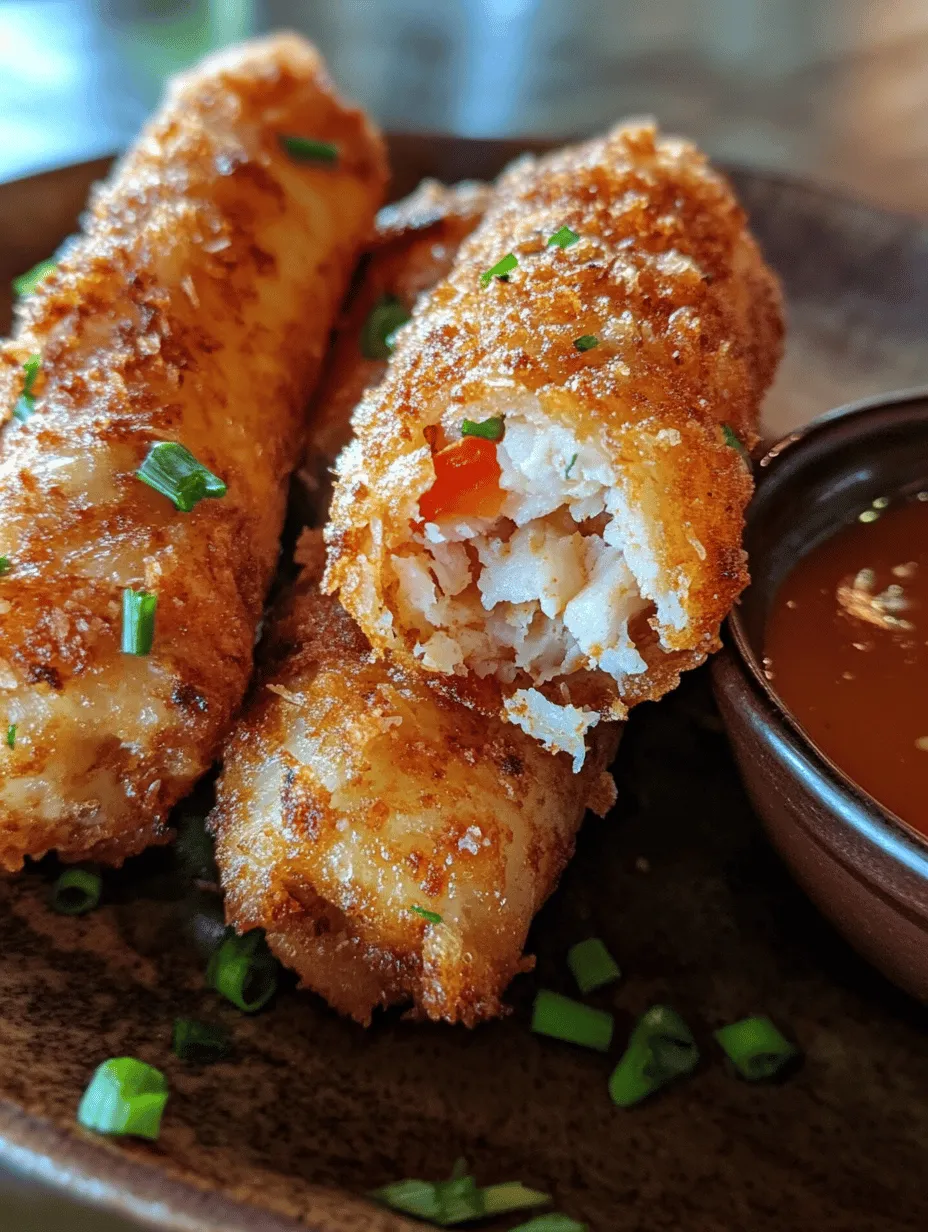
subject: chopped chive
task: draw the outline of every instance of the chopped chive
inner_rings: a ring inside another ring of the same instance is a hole
[[[257,929],[243,935],[229,931],[209,960],[206,972],[206,984],[217,991],[243,1012],[253,1013],[263,1008],[273,996],[277,986],[277,964],[267,947],[262,930]]]
[[[502,258],[491,268],[480,275],[480,285],[486,287],[494,278],[505,280],[510,272],[518,266],[518,260],[512,252]]]
[[[606,1012],[592,1008],[548,990],[539,990],[535,1000],[531,1028],[534,1032],[546,1035],[604,1052],[608,1050],[612,1036],[614,1023],[613,1016]]]
[[[574,453],[571,458],[566,468],[565,473],[565,478],[569,478],[572,469],[578,458],[578,454]]]
[[[735,449],[742,457],[748,466],[750,466],[750,456],[744,445],[731,426],[726,423],[722,423],[721,428],[725,444]]]
[[[41,281],[49,274],[56,269],[56,261],[52,259],[46,259],[38,263],[25,273],[14,279],[12,284],[15,295],[21,298],[33,293]]]
[[[494,441],[501,439],[504,433],[504,418],[500,416],[495,416],[482,421],[475,421],[465,418],[462,423],[461,432],[462,436],[472,436]]]
[[[554,246],[564,249],[578,242],[580,236],[569,227],[564,225],[551,235],[547,242],[547,247]]]
[[[92,866],[84,865],[77,865],[65,870],[57,879],[52,888],[50,902],[52,909],[59,914],[74,916],[86,914],[98,906],[102,891],[102,878],[99,870]]]
[[[623,1108],[635,1104],[675,1079],[691,1072],[698,1064],[699,1054],[693,1035],[684,1020],[671,1008],[656,1004],[640,1018],[631,1035],[628,1046],[609,1080],[609,1092],[614,1102]]]
[[[516,1211],[533,1209],[550,1204],[552,1200],[549,1194],[526,1187],[521,1182],[515,1181],[483,1187],[482,1192],[484,1212],[486,1216],[505,1214]]]
[[[182,512],[191,512],[198,502],[206,498],[220,498],[226,496],[227,484],[200,463],[189,450],[179,443],[161,441],[153,444],[136,474],[139,479],[172,501],[176,509]]]
[[[587,993],[618,980],[621,975],[620,969],[602,941],[594,937],[575,944],[567,953],[567,963],[582,993]]]
[[[218,1061],[227,1056],[230,1050],[231,1042],[230,1034],[226,1028],[188,1018],[178,1018],[174,1021],[172,1035],[172,1051],[183,1061],[195,1064],[206,1064]]]
[[[410,909],[430,923],[434,924],[438,924],[442,923],[442,917],[440,914],[417,905],[413,905]]]
[[[363,357],[372,360],[388,360],[394,349],[396,331],[410,319],[410,314],[401,301],[394,296],[388,295],[381,298],[368,315],[363,327],[360,338],[360,347]]]
[[[798,1049],[784,1037],[768,1016],[753,1016],[715,1030],[714,1036],[739,1074],[748,1081],[761,1081],[775,1077],[799,1055]]]
[[[123,653],[139,656],[149,655],[153,643],[157,602],[157,595],[148,593],[144,590],[138,591],[128,588],[123,591],[121,647]]]
[[[370,1192],[369,1196],[376,1201],[394,1210],[423,1219],[436,1220],[442,1212],[436,1183],[410,1178],[386,1185]]]
[[[0,556],[0,576],[2,576],[9,572],[11,565],[9,558],[6,555]]]
[[[132,1057],[121,1057],[104,1061],[96,1070],[81,1099],[77,1115],[78,1122],[86,1128],[105,1135],[129,1135],[154,1140],[158,1139],[161,1119],[168,1097],[168,1087],[164,1075],[157,1069]]]
[[[7,728],[6,737],[6,744],[11,749],[15,748],[17,728],[17,724],[9,724]]]
[[[577,351],[581,352],[585,352],[599,345],[600,339],[594,335],[588,334],[580,336],[574,340],[573,344]]]
[[[337,145],[333,143],[295,135],[280,134],[279,139],[280,145],[288,155],[296,161],[329,164],[334,164],[338,161],[339,149]]]
[[[41,365],[41,358],[39,354],[33,352],[23,365],[23,369],[25,376],[23,389],[13,408],[12,415],[19,423],[25,423],[35,411],[35,398],[33,390]]]
[[[551,1213],[538,1216],[513,1228],[510,1232],[588,1232],[588,1224],[577,1221],[563,1213]]]

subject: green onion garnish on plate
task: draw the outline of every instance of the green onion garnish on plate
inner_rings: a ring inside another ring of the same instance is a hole
[[[14,279],[12,284],[15,295],[21,298],[33,293],[41,281],[48,275],[55,270],[57,264],[54,259],[45,259],[18,277]]]
[[[574,453],[571,458],[565,470],[564,478],[569,478],[571,471],[577,460],[579,454]]]
[[[136,473],[137,477],[170,500],[180,512],[190,512],[204,498],[221,498],[227,494],[227,484],[200,463],[189,450],[177,442],[155,442]]]
[[[726,1054],[738,1074],[749,1081],[762,1081],[778,1076],[799,1054],[799,1050],[785,1038],[768,1016],[753,1016],[723,1027],[714,1032],[714,1037]]]
[[[500,1215],[522,1210],[529,1210],[550,1204],[552,1200],[549,1194],[526,1187],[519,1181],[501,1183],[485,1187],[481,1191],[485,1216]]]
[[[41,365],[41,358],[39,354],[33,352],[22,366],[25,376],[23,389],[12,410],[12,415],[19,423],[25,423],[35,411],[34,385],[39,373]]]
[[[580,236],[569,227],[564,225],[551,235],[546,244],[547,247],[555,246],[564,249],[578,242]]]
[[[278,971],[277,964],[267,946],[262,929],[257,929],[240,936],[230,930],[211,956],[206,971],[206,984],[217,991],[243,1012],[254,1013],[263,1008],[271,999],[277,989]]]
[[[123,591],[122,616],[121,649],[123,653],[138,656],[149,655],[153,643],[157,602],[157,595],[142,590],[138,591],[128,588]]]
[[[588,334],[577,337],[574,341],[573,345],[577,351],[582,353],[590,350],[599,345],[600,339],[596,336],[591,334]]]
[[[551,1203],[550,1195],[529,1188],[518,1182],[506,1182],[485,1187],[478,1186],[473,1176],[467,1173],[465,1161],[458,1161],[448,1181],[432,1182],[411,1178],[383,1186],[369,1194],[374,1200],[395,1210],[423,1219],[443,1227],[452,1226],[487,1217],[534,1209]]]
[[[639,1020],[632,1033],[626,1050],[609,1080],[609,1092],[614,1102],[622,1107],[632,1106],[674,1080],[691,1072],[698,1065],[699,1055],[693,1035],[684,1020],[671,1007],[656,1005],[647,1011]]]
[[[7,556],[0,556],[0,576],[2,576],[9,572],[11,567],[11,562]]]
[[[394,336],[397,330],[410,319],[410,314],[400,300],[394,296],[386,295],[374,306],[365,321],[360,337],[360,348],[363,357],[372,360],[387,360],[393,352],[395,344]]]
[[[330,142],[294,135],[280,134],[279,139],[280,145],[289,156],[297,162],[330,165],[337,163],[339,154],[338,146]]]
[[[438,913],[417,905],[414,905],[409,909],[420,916],[431,924],[438,924],[442,923],[442,916]]]
[[[227,1056],[231,1047],[231,1036],[227,1029],[222,1026],[203,1022],[194,1019],[181,1017],[174,1020],[172,1035],[172,1051],[183,1061],[194,1064],[209,1064],[220,1060]]]
[[[504,433],[504,418],[500,416],[495,416],[482,421],[475,421],[465,418],[462,423],[461,430],[462,436],[472,436],[494,441],[501,439]]]
[[[9,749],[14,749],[16,742],[17,724],[10,724],[7,726],[6,739],[6,743]]]
[[[164,1075],[157,1069],[132,1057],[120,1057],[105,1061],[97,1068],[80,1101],[77,1116],[78,1122],[86,1128],[105,1135],[129,1135],[154,1140],[158,1138],[161,1120],[168,1097],[168,1087]]]
[[[568,951],[567,962],[581,992],[588,993],[618,980],[621,975],[619,967],[601,939],[593,937],[576,944]]]
[[[102,891],[102,878],[99,870],[93,866],[77,865],[65,870],[56,880],[51,891],[50,904],[53,910],[59,914],[75,916],[86,914],[98,906]]]
[[[531,1028],[535,1032],[604,1052],[608,1050],[611,1042],[614,1024],[613,1016],[607,1012],[592,1008],[566,997],[548,990],[540,990],[535,998]]]
[[[502,257],[494,266],[480,274],[480,285],[485,288],[494,278],[506,281],[510,272],[518,266],[518,260],[512,252]]]
[[[588,1232],[588,1224],[577,1221],[563,1213],[555,1212],[538,1216],[511,1229],[511,1232]]]

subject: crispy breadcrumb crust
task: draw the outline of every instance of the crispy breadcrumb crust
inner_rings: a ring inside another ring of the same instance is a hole
[[[570,682],[571,700],[613,714],[675,686],[681,669],[695,665],[719,645],[719,626],[748,579],[740,534],[753,483],[739,453],[727,443],[720,425],[727,424],[749,450],[756,443],[760,402],[781,354],[783,329],[780,291],[746,226],[745,216],[727,183],[692,145],[660,135],[650,123],[631,123],[595,140],[537,159],[523,158],[503,176],[479,227],[462,245],[450,276],[425,298],[400,336],[385,380],[366,395],[355,415],[356,445],[342,455],[327,537],[329,557],[324,589],[337,594],[379,652],[389,651],[411,664],[418,633],[400,623],[390,556],[410,539],[410,516],[435,475],[423,432],[451,406],[492,405],[494,397],[527,391],[537,396],[546,415],[599,442],[630,482],[630,504],[640,502],[663,529],[656,564],[681,586],[684,623],[678,628],[651,617],[642,651],[650,669],[616,694],[613,681],[601,673]],[[471,679],[447,678],[445,686],[497,713],[499,691]],[[520,262],[507,279],[481,286],[480,276],[511,251]],[[547,247],[547,238],[566,224],[582,238],[569,248]],[[610,340],[581,354],[573,343],[582,333]],[[563,694],[561,680],[544,688],[555,701]]]
[[[307,495],[306,517],[317,523],[323,518],[331,497],[331,468],[351,434],[351,415],[366,390],[379,382],[387,371],[387,360],[365,357],[361,350],[361,332],[372,309],[386,296],[397,300],[410,312],[421,292],[428,290],[449,273],[460,243],[478,224],[489,199],[490,186],[476,182],[463,182],[450,187],[428,178],[410,195],[382,209],[377,216],[373,238],[360,268],[333,341],[312,407],[305,455],[298,477]]]
[[[174,81],[160,111],[91,202],[82,236],[69,245],[56,270],[19,308],[15,334],[0,350],[0,549],[12,562],[0,594],[0,722],[19,714],[15,749],[4,749],[0,799],[0,864],[11,869],[53,847],[66,859],[91,858],[115,863],[164,837],[167,812],[210,765],[244,692],[251,668],[255,631],[277,555],[288,475],[298,460],[306,405],[360,247],[368,235],[388,177],[384,147],[363,113],[336,97],[319,54],[298,35],[280,35],[224,52]],[[183,514],[133,476],[152,440],[179,440],[228,484],[228,495]],[[146,660],[120,654],[120,594],[128,586],[156,591],[158,603],[154,649]],[[282,133],[337,143],[337,166],[297,162],[281,146]],[[23,425],[9,418],[23,383],[22,364],[33,351],[42,357],[35,414]]]
[[[575,836],[587,806],[604,813],[616,798],[607,768],[619,740],[620,726],[604,724],[594,732],[584,770],[575,777],[567,755],[551,756],[520,730],[444,697],[424,676],[372,655],[368,641],[335,600],[318,592],[322,549],[318,535],[307,532],[300,546],[306,569],[270,623],[265,662],[250,704],[227,747],[212,822],[228,920],[240,931],[262,926],[277,956],[339,1011],[367,1024],[376,1007],[411,1002],[417,1015],[470,1025],[505,1012],[501,996],[514,975],[532,965],[522,952],[532,917],[553,889],[573,850]],[[434,925],[410,909],[417,904],[442,916]]]

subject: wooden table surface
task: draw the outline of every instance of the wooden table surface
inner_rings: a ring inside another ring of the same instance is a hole
[[[97,0],[0,2],[0,181],[112,152],[129,141],[157,99],[164,76],[215,47],[261,30],[286,26],[306,31],[325,52],[336,80],[393,130],[452,132],[473,136],[567,135],[597,130],[624,114],[652,113],[665,125],[693,137],[718,157],[811,178],[871,202],[916,214],[928,211],[928,0],[665,0],[659,5],[623,0],[323,0],[310,5],[287,0]],[[120,1232],[129,1225],[77,1207],[0,1174],[0,1228]]]

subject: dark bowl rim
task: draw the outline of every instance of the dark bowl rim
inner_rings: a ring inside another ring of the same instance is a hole
[[[818,772],[853,806],[853,821],[845,820],[856,830],[918,875],[928,879],[928,839],[859,785],[818,746],[768,679],[745,628],[737,602],[727,619],[728,644],[736,653],[738,664],[753,686],[768,702],[773,712]],[[913,402],[928,401],[928,384],[867,397],[832,409],[787,434],[771,446],[755,465],[756,492],[760,490],[783,456],[792,456],[812,438],[831,428],[835,423],[866,416],[872,412]],[[747,523],[751,520],[752,503],[747,512]]]

